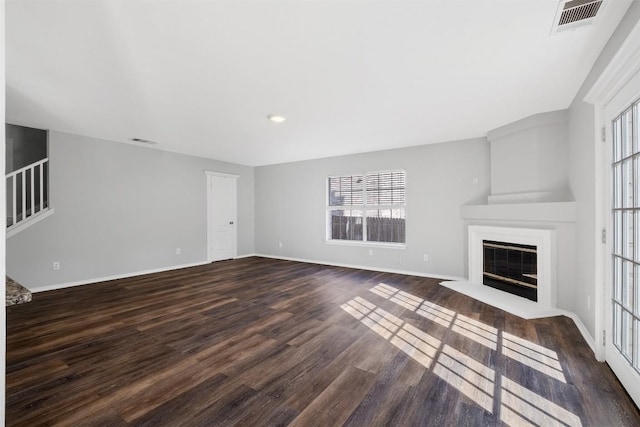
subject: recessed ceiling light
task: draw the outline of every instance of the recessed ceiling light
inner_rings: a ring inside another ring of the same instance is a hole
[[[276,123],[281,123],[285,121],[286,119],[286,118],[280,115],[270,114],[266,117],[270,120]]]

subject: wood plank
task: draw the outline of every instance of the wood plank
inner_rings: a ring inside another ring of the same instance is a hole
[[[368,372],[353,367],[349,367],[341,374],[309,405],[293,421],[290,426],[315,426],[342,425],[349,416],[362,400],[373,383],[375,376]]]
[[[606,365],[597,362],[572,321],[565,317],[524,320],[440,286],[436,279],[253,257],[36,294],[32,303],[7,308],[6,424],[13,426],[58,425],[428,425],[501,425],[514,406],[536,418],[549,420],[548,408],[583,425],[640,426],[640,413]],[[381,283],[453,312],[450,323],[439,321],[405,304],[369,291]],[[356,297],[371,307],[362,315],[341,308]],[[524,404],[509,392],[517,389],[530,398]],[[428,346],[428,357],[417,357],[424,346]]]

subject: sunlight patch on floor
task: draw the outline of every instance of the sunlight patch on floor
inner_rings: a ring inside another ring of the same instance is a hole
[[[571,412],[544,398],[502,375],[501,380],[502,389],[501,394],[501,420],[507,424],[512,426],[529,425],[548,426],[553,425],[560,425],[573,427],[582,426],[580,418]]]
[[[495,328],[460,314],[457,314],[452,330],[472,340],[493,350],[497,350],[498,334],[498,330]]]
[[[403,321],[396,316],[378,307],[374,304],[360,297],[356,297],[341,306],[345,311],[385,339],[426,368],[429,368],[441,344],[440,340],[421,330]]]
[[[341,306],[347,312],[384,338],[387,339],[391,338],[402,325],[403,321],[390,313],[359,297],[358,297]]]
[[[409,324],[405,323],[395,336],[390,339],[390,342],[423,366],[429,368],[436,354],[441,342],[432,336]]]
[[[341,306],[345,311],[426,368],[433,366],[433,373],[488,412],[492,412],[496,404],[500,409],[500,418],[505,424],[514,426],[529,425],[552,425],[581,426],[580,417],[504,376],[500,377],[501,383],[496,385],[496,373],[492,368],[476,360],[381,308],[359,295]],[[540,345],[500,330],[494,327],[388,285],[380,283],[369,291],[444,327],[468,339],[565,384],[566,379],[556,352]]]
[[[487,411],[491,413],[493,409],[493,399],[495,376],[494,370],[480,363],[445,344],[434,368],[434,373],[444,380],[470,399]]]
[[[546,348],[530,342],[505,332],[502,333],[502,353],[511,358],[560,381],[566,383],[565,377],[558,359],[557,353]]]
[[[420,306],[416,312],[416,313],[425,318],[439,324],[444,327],[448,328],[453,320],[455,313],[453,311],[440,306],[439,305],[428,301],[424,301]]]
[[[395,303],[441,325],[448,328],[453,319],[455,312],[439,305],[423,299],[416,296],[380,282],[379,284],[368,290],[371,292]]]

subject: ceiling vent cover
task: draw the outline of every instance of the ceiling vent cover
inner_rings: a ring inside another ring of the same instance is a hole
[[[571,29],[580,26],[594,23],[602,6],[603,0],[563,0],[559,3],[551,33]]]

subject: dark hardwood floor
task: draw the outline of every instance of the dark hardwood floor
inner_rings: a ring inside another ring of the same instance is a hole
[[[606,365],[597,362],[572,321],[564,317],[526,321],[440,286],[433,279],[258,258],[247,258],[151,275],[35,294],[32,303],[7,308],[6,425],[176,426],[180,425],[413,426],[504,425],[639,426],[640,414]]]

